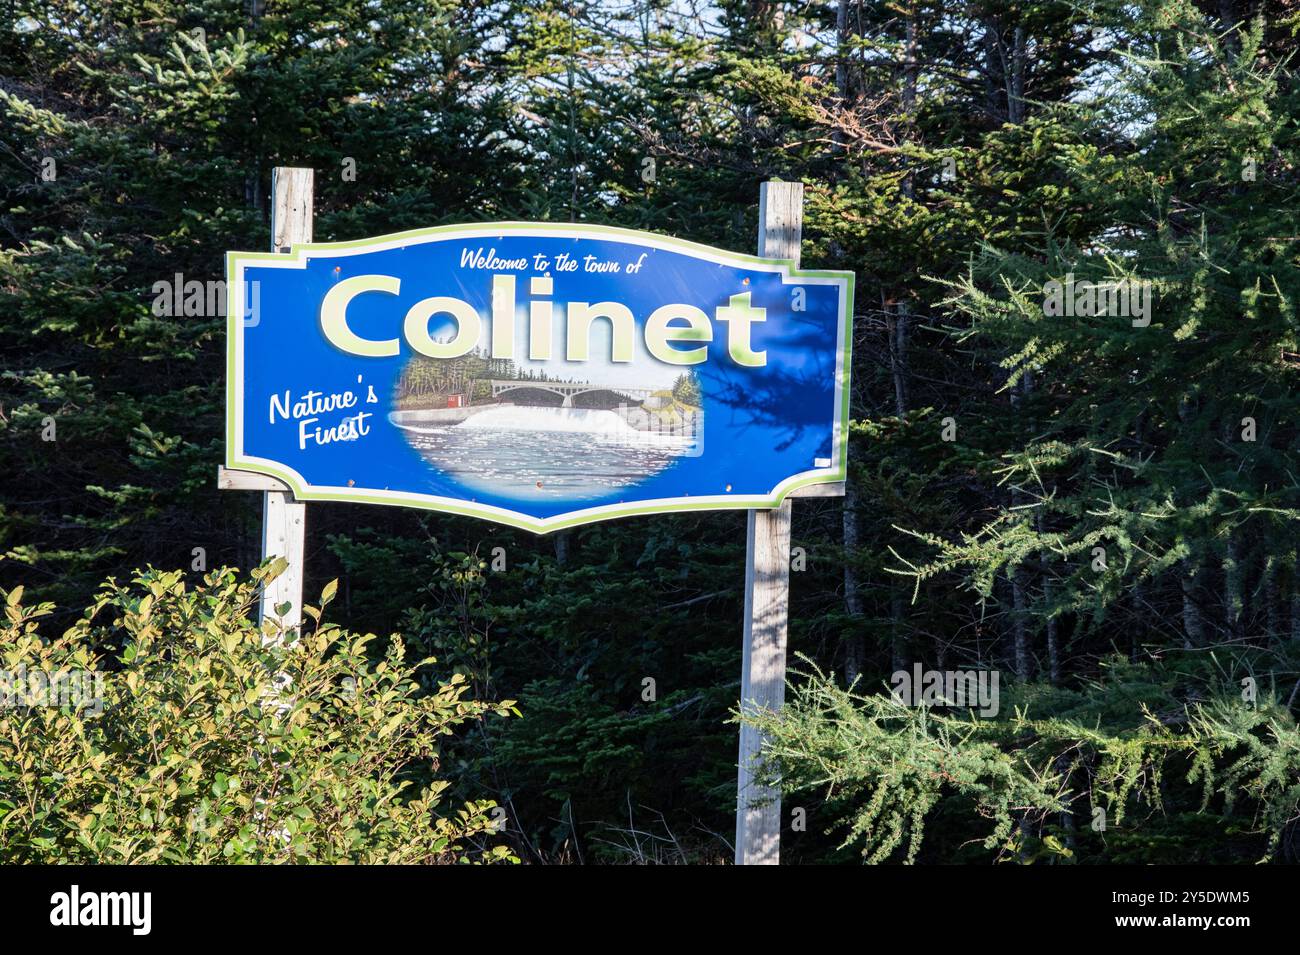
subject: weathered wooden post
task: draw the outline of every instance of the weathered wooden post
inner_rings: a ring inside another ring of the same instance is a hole
[[[301,626],[305,549],[305,504],[295,500],[289,490],[263,490],[262,561],[275,557],[284,557],[289,565],[278,578],[266,585],[260,602],[259,619],[279,619],[286,632]],[[311,168],[277,167],[273,171],[272,190],[272,250],[278,252],[287,251],[291,245],[312,241],[314,172]],[[275,608],[287,603],[290,607],[282,616]]]
[[[784,702],[790,561],[791,501],[788,497],[778,509],[748,511],[742,675],[740,704],[743,713],[761,709],[778,710]],[[740,732],[735,847],[735,864],[779,864],[781,804],[778,792],[755,783],[752,763],[763,745],[760,732],[743,723]],[[793,260],[795,267],[799,265],[802,221],[803,183],[772,181],[761,184],[758,236],[758,256]]]

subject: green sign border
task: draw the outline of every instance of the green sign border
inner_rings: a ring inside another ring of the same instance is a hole
[[[738,253],[654,233],[603,225],[525,222],[490,222],[439,226],[350,241],[296,244],[287,252],[227,252],[226,468],[264,474],[286,483],[298,501],[334,501],[411,507],[478,518],[542,534],[617,517],[705,510],[767,509],[778,507],[792,491],[811,485],[843,482],[847,473],[850,368],[855,274],[849,271],[797,269],[792,261]],[[767,495],[698,499],[687,497],[597,506],[543,519],[492,506],[410,492],[377,493],[372,489],[317,488],[307,484],[297,472],[271,461],[244,457],[235,443],[240,436],[236,410],[242,384],[239,350],[243,315],[243,268],[248,265],[305,268],[307,257],[373,250],[392,244],[416,244],[453,237],[503,237],[509,234],[572,238],[616,239],[680,251],[696,258],[780,274],[784,283],[810,278],[841,283],[836,370],[839,404],[832,468],[792,476]]]

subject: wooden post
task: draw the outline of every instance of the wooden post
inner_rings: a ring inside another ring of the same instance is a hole
[[[265,490],[263,496],[262,559],[284,557],[289,565],[281,575],[265,587],[259,606],[259,620],[278,618],[286,632],[301,626],[305,549],[305,504],[295,500],[288,490]],[[275,252],[286,251],[292,245],[312,241],[314,171],[309,168],[277,167],[273,171],[272,248]],[[288,603],[290,608],[282,615],[278,614],[275,607]]]
[[[748,511],[742,677],[740,706],[743,713],[761,709],[778,710],[784,702],[790,561],[791,502],[789,498],[777,509]],[[740,734],[735,847],[735,864],[779,864],[781,807],[779,791],[755,784],[752,764],[762,748],[762,736],[752,727],[742,723]],[[758,247],[759,256],[792,259],[797,267],[800,255],[803,183],[771,181],[761,184]]]

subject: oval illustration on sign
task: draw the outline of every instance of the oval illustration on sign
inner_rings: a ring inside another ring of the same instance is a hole
[[[557,499],[590,500],[610,497],[659,473],[683,455],[700,455],[703,441],[703,412],[699,382],[691,371],[678,372],[671,380],[651,381],[648,373],[635,383],[626,370],[608,365],[580,381],[571,375],[561,378],[510,360],[496,362],[484,353],[457,359],[413,358],[401,372],[389,419],[428,463],[460,479],[467,486],[528,502],[542,495]]]

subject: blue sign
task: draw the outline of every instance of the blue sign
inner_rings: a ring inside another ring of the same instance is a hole
[[[229,253],[229,320],[226,466],[276,476],[301,500],[337,500],[412,506],[479,517],[539,532],[625,515],[701,509],[773,508],[796,487],[844,480],[853,273],[795,269],[790,262],[738,254],[675,239],[611,227],[530,223],[492,223],[434,228],[359,241],[297,245],[288,253]]]

